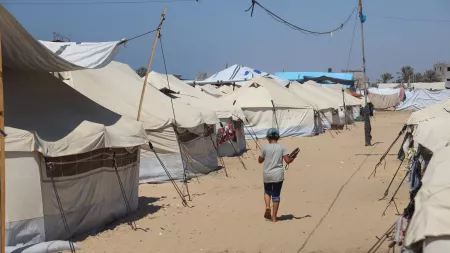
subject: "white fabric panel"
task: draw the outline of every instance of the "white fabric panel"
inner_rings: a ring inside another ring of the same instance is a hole
[[[5,140],[7,151],[38,151],[47,156],[60,156],[86,152],[105,147],[128,147],[141,145],[147,142],[147,137],[141,123],[108,110],[77,92],[50,74],[43,72],[24,72],[5,68],[4,73],[4,85],[5,109],[9,115],[5,120],[5,130],[8,135]]]
[[[93,171],[74,176],[59,178],[55,178],[57,188],[67,219],[71,233],[78,234],[88,232],[100,228],[109,223],[126,215],[127,210],[125,202],[122,195],[115,169],[111,167],[104,167]],[[45,165],[42,165],[41,169],[42,177],[42,196],[45,226],[46,240],[50,240],[65,239],[69,236],[65,230],[61,217],[51,179],[46,176]],[[124,167],[119,167],[119,172],[132,212],[136,210],[138,205],[139,161]]]
[[[15,245],[23,243],[35,243],[45,241],[45,233],[43,215],[43,209],[39,167],[40,159],[38,152],[5,152],[6,158],[6,204],[6,245]]]
[[[217,73],[206,79],[203,81],[224,81],[245,80],[249,80],[257,76],[269,77],[275,81],[278,85],[285,87],[288,83],[289,85],[289,80],[284,79],[268,73],[260,71],[241,65],[236,64],[228,68]],[[236,82],[237,85],[246,85],[246,81],[242,82]]]
[[[128,116],[136,119],[143,86],[143,80],[128,65],[117,62],[112,62],[103,69],[76,71],[62,74],[66,82],[79,92],[99,104],[119,114]],[[220,121],[212,110],[188,105],[184,102],[176,99],[172,100],[151,85],[147,85],[145,91],[140,120],[144,123],[144,128],[153,130],[166,127],[173,123],[181,127],[193,127],[204,124],[215,124]],[[172,110],[172,101],[173,105],[174,110]]]
[[[407,230],[405,238],[405,245],[409,246],[426,238],[426,237],[449,236],[450,234],[450,209],[450,172],[449,168],[450,164],[450,146],[447,145],[434,153],[432,158],[422,179],[422,186],[415,198],[415,211]]]
[[[369,88],[369,93],[372,93],[382,95],[386,95],[399,94],[400,92],[400,88]]]
[[[450,98],[450,90],[431,91],[423,89],[414,89],[413,91],[406,93],[406,100],[397,106],[396,110],[400,110],[417,111],[428,107],[434,104],[447,99]]]
[[[35,40],[19,23],[1,4],[0,6],[0,31],[2,35],[2,40],[3,64],[11,68],[20,69],[44,71],[64,71],[77,70],[89,68],[98,68],[106,66],[115,56],[120,48],[120,41],[100,43],[59,43],[39,41]]]
[[[248,108],[243,110],[252,125],[251,125],[258,138],[264,139],[266,136],[267,130],[271,128],[277,128],[277,122],[281,138],[282,137],[298,137],[311,136],[313,133],[315,128],[314,119],[314,114],[313,109],[276,109],[276,122],[272,108],[266,108],[265,110],[262,108]],[[246,132],[246,138],[248,141],[252,137]]]
[[[448,111],[450,111],[450,99],[447,99],[442,101],[429,106],[429,107],[423,109],[415,112],[411,114],[411,115],[407,122],[408,125],[415,125],[420,123],[437,117],[442,116],[448,115]]]
[[[176,94],[171,94],[181,100],[186,102],[186,103],[197,107],[215,111],[219,119],[227,119],[232,118],[236,120],[244,117],[242,110],[238,107],[227,103],[214,97],[210,96],[182,81],[172,75],[168,75],[162,74],[152,71],[148,77],[148,83],[156,88],[160,90],[165,88],[176,92]]]

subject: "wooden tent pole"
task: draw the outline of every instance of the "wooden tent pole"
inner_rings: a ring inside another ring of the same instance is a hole
[[[6,209],[5,196],[6,198],[5,189],[5,182],[6,184],[5,175],[5,147],[4,124],[4,103],[3,80],[2,57],[1,43],[2,39],[0,34],[0,131],[1,129],[0,138],[0,188],[1,194],[0,192],[1,204],[1,232],[0,230],[1,236],[1,253],[5,253],[6,242],[5,238],[6,224],[5,213]]]
[[[148,64],[145,77],[144,80],[143,88],[142,89],[137,118],[138,122],[140,120],[140,116],[143,102],[145,91],[147,84],[148,77],[152,62],[156,46],[157,42],[159,38],[162,25],[165,19],[166,8],[165,7],[161,16],[160,22],[158,26],[156,36],[153,45]]]

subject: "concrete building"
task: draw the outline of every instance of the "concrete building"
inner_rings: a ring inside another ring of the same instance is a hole
[[[438,64],[434,64],[434,70],[438,75],[441,79],[442,82],[450,82],[450,63],[436,63]]]

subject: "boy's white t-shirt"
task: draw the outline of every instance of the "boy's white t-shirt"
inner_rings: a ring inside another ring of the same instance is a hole
[[[277,143],[271,144],[270,143],[264,145],[260,152],[260,156],[264,159],[264,171],[263,175],[264,179],[264,183],[271,183],[280,182],[284,180],[283,157],[284,156],[289,154],[284,147]]]

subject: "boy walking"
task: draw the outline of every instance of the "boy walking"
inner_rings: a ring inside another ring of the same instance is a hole
[[[264,170],[263,174],[264,182],[264,197],[266,208],[264,215],[264,218],[277,222],[277,214],[280,202],[280,194],[284,179],[283,159],[288,164],[292,163],[296,157],[290,158],[289,155],[284,147],[277,143],[280,137],[277,129],[272,128],[267,131],[266,137],[269,143],[264,145],[260,153],[258,160],[260,164],[264,162]],[[273,206],[273,212],[271,215],[270,198],[272,198]]]

